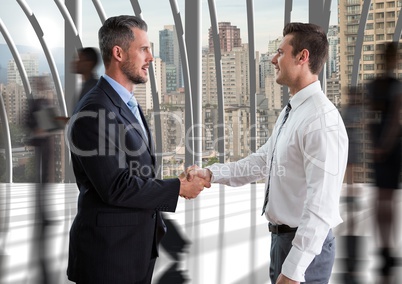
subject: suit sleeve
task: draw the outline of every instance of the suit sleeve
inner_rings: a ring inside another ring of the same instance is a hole
[[[180,179],[171,179],[165,180],[155,179],[155,170],[152,156],[135,130],[133,125],[127,125],[118,115],[115,111],[111,111],[100,105],[91,105],[85,107],[71,118],[68,135],[74,170],[78,183],[89,191],[93,191],[107,204],[120,207],[147,209],[174,212],[176,208],[180,186]]]

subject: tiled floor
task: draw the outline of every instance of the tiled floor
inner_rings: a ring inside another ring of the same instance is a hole
[[[215,185],[210,189],[206,189],[198,199],[191,201],[180,199],[176,213],[166,213],[165,217],[173,221],[182,237],[191,242],[187,252],[180,255],[181,262],[177,262],[163,249],[155,269],[154,283],[163,283],[162,278],[173,264],[189,280],[185,283],[204,284],[218,284],[269,283],[268,276],[270,237],[266,227],[266,221],[260,214],[264,188],[262,184],[234,188],[226,187],[220,189],[219,185]],[[5,247],[2,259],[4,264],[0,279],[2,284],[38,283],[38,265],[30,256],[35,254],[35,243],[32,239],[34,223],[34,202],[35,186],[31,184],[0,184],[2,217],[8,206],[9,220],[8,232],[0,235],[0,249]],[[66,268],[68,241],[68,232],[75,209],[77,191],[74,184],[53,185],[48,189],[49,211],[56,222],[52,223],[48,239],[48,246],[51,252],[49,256],[49,267],[52,272],[52,283],[58,284],[71,283],[66,278]],[[372,201],[375,191],[370,185],[361,186],[355,218],[361,253],[356,263],[360,264],[361,272],[359,276],[361,283],[374,283],[376,262],[374,257],[375,247],[372,219]],[[342,283],[346,252],[343,242],[346,234],[346,222],[334,229],[337,236],[337,257],[330,284]],[[346,204],[343,198],[341,204],[342,217],[346,220]],[[399,205],[402,197],[398,193],[397,201]],[[2,220],[4,226],[7,218]],[[400,232],[399,226],[395,231]]]

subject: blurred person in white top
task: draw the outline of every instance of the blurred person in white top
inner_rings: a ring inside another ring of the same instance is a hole
[[[317,24],[291,23],[286,25],[283,31],[283,39],[272,61],[276,70],[276,83],[289,87],[291,109],[284,124],[285,107],[279,116],[271,136],[265,144],[256,152],[241,160],[224,164],[218,163],[204,169],[194,166],[187,168],[187,177],[190,181],[195,176],[203,177],[213,182],[234,186],[239,186],[266,178],[267,204],[263,206],[263,213],[269,222],[269,229],[272,233],[270,275],[271,283],[328,283],[335,258],[335,241],[331,229],[342,222],[339,211],[339,199],[347,162],[348,150],[348,139],[345,127],[339,112],[322,91],[319,79],[319,75],[326,61],[328,53],[328,43],[326,34]]]

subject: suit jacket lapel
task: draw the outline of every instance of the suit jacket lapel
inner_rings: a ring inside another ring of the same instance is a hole
[[[103,89],[106,94],[111,100],[115,106],[119,108],[119,114],[130,124],[135,123],[136,127],[133,128],[143,140],[149,152],[153,157],[153,152],[150,146],[151,142],[150,135],[148,135],[149,131],[148,126],[142,112],[140,108],[140,112],[143,119],[144,124],[148,133],[143,133],[142,129],[138,121],[133,114],[126,104],[108,82],[102,77],[101,77],[99,81],[99,87]],[[143,135],[147,135],[149,137],[148,141]]]
[[[139,111],[145,127],[147,133],[146,134],[148,138],[148,140],[147,144],[150,150],[151,156],[152,156],[154,165],[155,165],[156,160],[154,154],[155,152],[153,140],[150,129],[149,130],[148,124],[143,113],[142,109],[140,105],[138,105]]]
[[[150,130],[148,126],[148,124],[143,113],[142,109],[140,105],[138,105],[138,107],[140,114],[141,117],[146,131],[145,135],[147,136],[148,140],[147,140],[150,145],[148,146],[151,146],[152,141],[151,142],[152,134],[151,136]],[[151,148],[153,147],[149,147]]]

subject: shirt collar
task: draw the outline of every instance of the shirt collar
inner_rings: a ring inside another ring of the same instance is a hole
[[[105,79],[112,87],[118,94],[124,102],[124,103],[128,104],[127,103],[133,95],[132,93],[131,93],[124,87],[119,83],[113,79],[109,76],[105,74],[103,76]]]
[[[295,94],[294,94],[290,100],[290,102],[292,109],[296,109],[299,106],[310,97],[316,93],[321,91],[321,84],[319,80],[317,80],[304,88]]]

